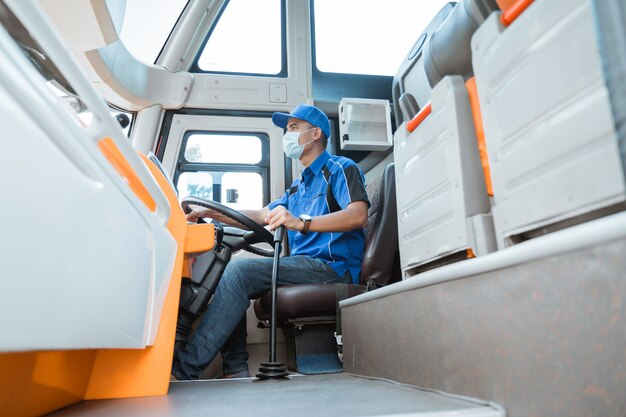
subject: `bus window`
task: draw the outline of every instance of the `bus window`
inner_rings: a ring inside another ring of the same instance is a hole
[[[313,4],[314,25],[315,59],[316,67],[321,72],[394,76],[402,61],[419,35],[440,9],[450,1],[444,0],[417,1],[413,0],[388,0],[382,4],[379,0],[315,0]]]
[[[185,148],[185,158],[188,162],[197,163],[217,163],[240,164],[256,164],[260,162],[262,158],[262,146],[261,139],[257,136],[242,135],[204,134],[191,134],[188,139]]]
[[[119,4],[125,6],[125,10],[117,10],[118,3],[109,2],[108,6],[112,14],[123,13],[124,19],[119,37],[128,50],[134,57],[147,64],[154,64],[175,24],[189,0],[131,0]]]
[[[313,97],[321,102],[333,102],[337,104],[344,97],[374,98],[392,100],[392,81],[403,60],[425,27],[447,1],[443,0],[422,1],[408,0],[390,0],[383,3],[376,0],[311,0],[312,57],[312,77]]]
[[[278,0],[230,0],[227,4],[216,24],[210,32],[205,44],[191,69],[192,72],[205,72],[239,74],[285,76],[286,72],[285,36],[284,1]]]
[[[207,172],[184,172],[180,174],[177,183],[177,189],[179,193],[179,198],[182,199],[187,196],[194,196],[203,198],[213,200],[213,177],[211,173]]]
[[[267,135],[258,133],[191,132],[185,137],[179,161],[178,177],[176,182],[180,199],[190,195],[217,201],[234,209],[256,209],[264,207],[269,201],[269,139]]]
[[[263,195],[262,178],[259,173],[239,172],[227,172],[222,176],[221,201],[230,207],[237,210],[246,209],[259,209],[263,207]],[[229,192],[229,190],[234,190],[234,192]]]

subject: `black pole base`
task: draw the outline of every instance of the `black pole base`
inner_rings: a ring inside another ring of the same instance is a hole
[[[274,380],[288,380],[288,373],[286,369],[285,365],[279,362],[264,362],[259,369],[259,373],[255,376],[261,381]]]

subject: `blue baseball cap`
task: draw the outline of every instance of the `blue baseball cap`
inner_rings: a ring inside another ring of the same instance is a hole
[[[272,120],[275,125],[285,129],[290,118],[296,118],[307,122],[316,127],[320,128],[327,138],[330,138],[330,125],[329,120],[325,113],[318,108],[317,107],[305,104],[300,104],[290,113],[283,113],[277,112],[272,115]]]

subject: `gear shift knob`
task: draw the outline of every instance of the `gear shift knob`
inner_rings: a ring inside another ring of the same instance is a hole
[[[278,243],[282,242],[284,236],[285,228],[284,226],[279,226],[274,232],[274,243]]]

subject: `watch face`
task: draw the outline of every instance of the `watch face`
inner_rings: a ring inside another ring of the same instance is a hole
[[[298,217],[302,220],[305,221],[309,221],[311,220],[311,216],[307,214],[302,214]]]

